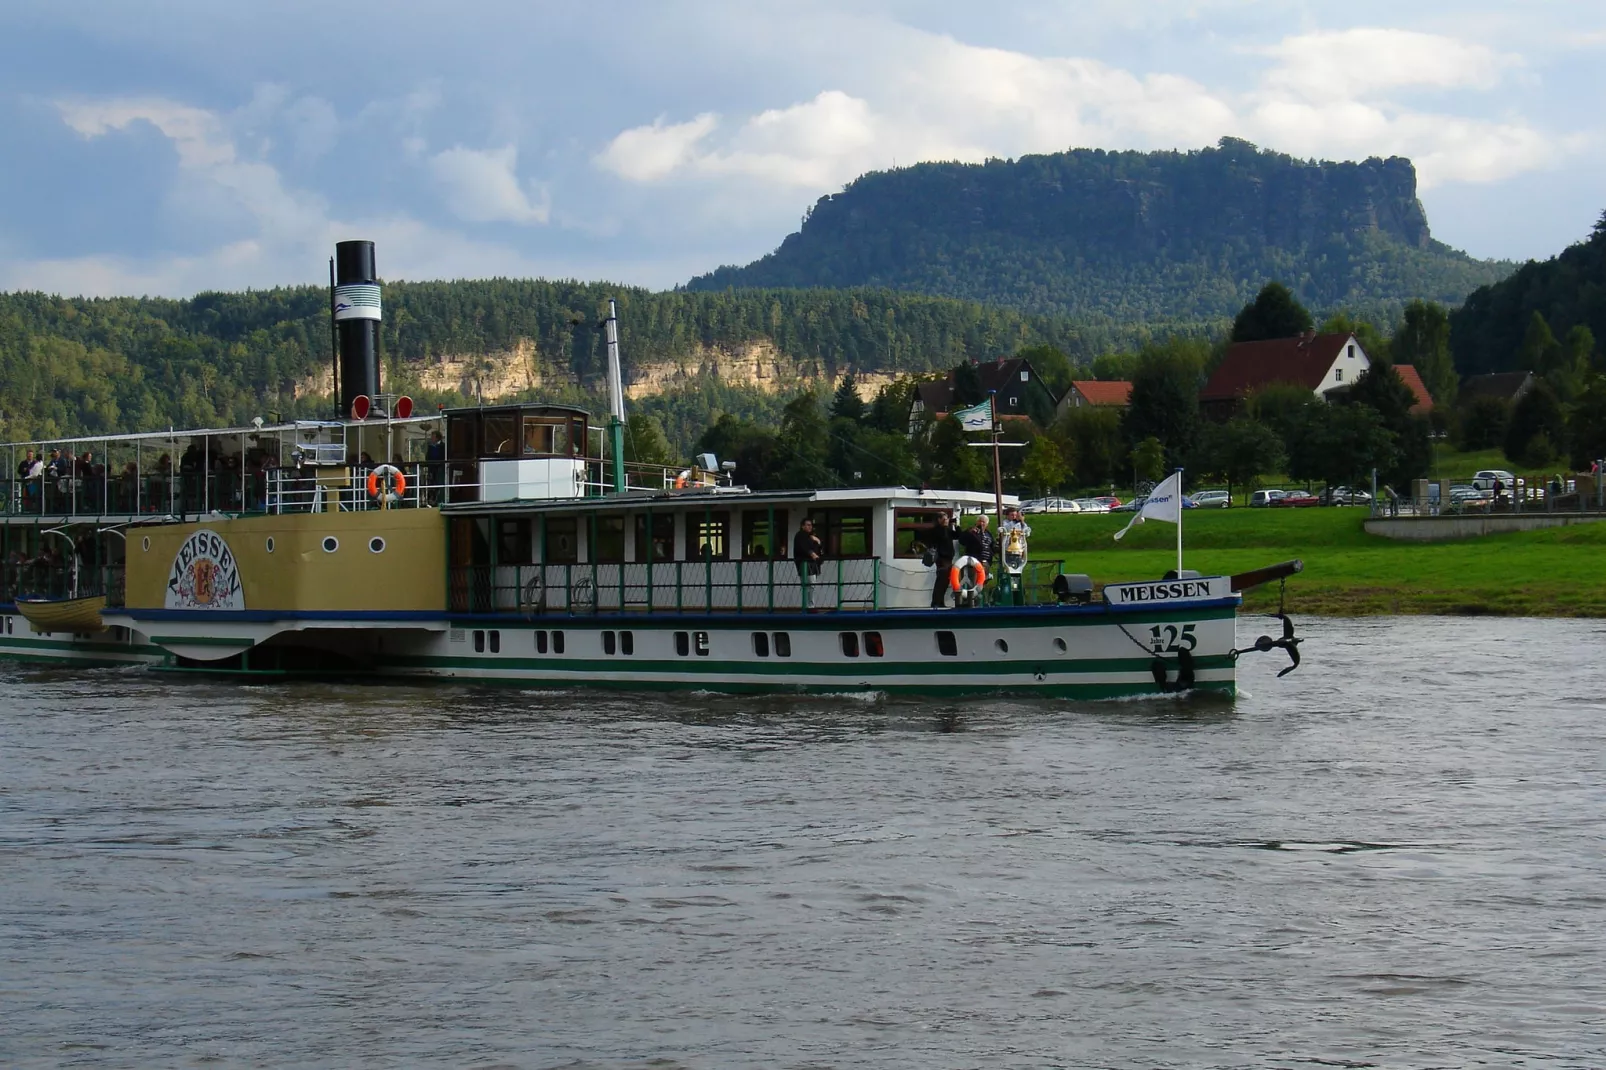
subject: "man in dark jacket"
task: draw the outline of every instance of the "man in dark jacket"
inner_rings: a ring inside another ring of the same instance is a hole
[[[925,543],[934,556],[935,575],[931,601],[931,608],[945,608],[955,550],[954,536],[948,513],[944,510],[937,513],[934,524],[926,530]]]
[[[967,555],[981,562],[990,573],[993,557],[994,539],[988,528],[989,520],[985,513],[977,516],[973,525],[959,534],[958,541]]]
[[[804,609],[809,609],[809,583],[812,577],[819,574],[821,561],[823,557],[823,543],[814,533],[812,519],[805,517],[800,523],[799,529],[794,536],[792,550],[792,559],[798,572],[801,591],[801,604]]]

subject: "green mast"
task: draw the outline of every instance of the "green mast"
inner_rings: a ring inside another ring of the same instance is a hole
[[[617,311],[615,299],[609,299],[609,314],[604,323],[607,351],[607,379],[610,405],[609,434],[613,489],[615,493],[623,493],[626,487],[623,453],[624,441],[624,409],[617,323]]]

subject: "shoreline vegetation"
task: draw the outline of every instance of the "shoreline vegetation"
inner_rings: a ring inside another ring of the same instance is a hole
[[[1606,617],[1606,521],[1432,543],[1392,540],[1367,534],[1362,526],[1370,511],[1361,507],[1319,507],[1304,509],[1189,510],[1183,517],[1184,567],[1210,574],[1232,574],[1294,558],[1304,560],[1304,572],[1287,580],[1284,604],[1289,613],[1343,616],[1436,614],[1553,617]],[[1154,520],[1135,527],[1120,544],[1112,536],[1132,519],[1129,513],[1107,514],[1037,514],[1026,517],[1035,530],[1029,547],[1034,560],[1063,559],[1067,572],[1088,573],[1096,584],[1160,576],[1175,565],[1175,526]],[[1276,612],[1279,593],[1274,583],[1246,593],[1244,609],[1247,614]]]

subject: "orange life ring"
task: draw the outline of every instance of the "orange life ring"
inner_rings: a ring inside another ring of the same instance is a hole
[[[969,568],[974,570],[974,582],[971,589],[979,589],[986,584],[986,574],[985,567],[982,562],[974,557],[964,556],[955,561],[950,572],[950,586],[953,591],[958,592],[963,591],[963,570]]]
[[[407,486],[405,475],[401,470],[390,464],[382,464],[374,469],[369,475],[367,483],[368,492],[371,498],[388,502],[398,501],[404,496]]]

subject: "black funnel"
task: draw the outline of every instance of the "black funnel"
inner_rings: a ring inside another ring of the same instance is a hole
[[[336,243],[334,316],[339,338],[340,396],[338,400],[340,415],[350,417],[355,397],[363,395],[373,398],[380,392],[378,345],[381,311],[380,287],[377,280],[373,241],[353,240]]]

